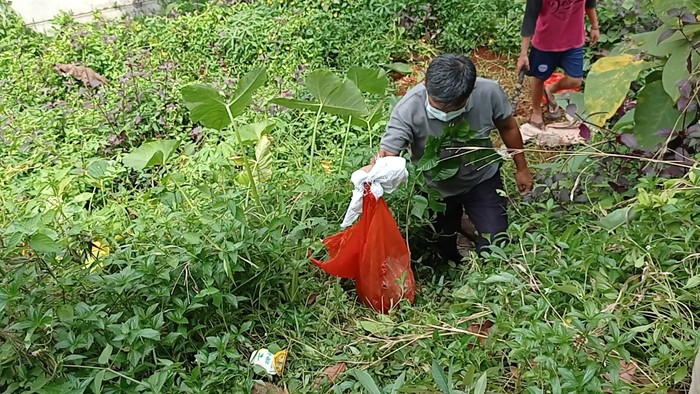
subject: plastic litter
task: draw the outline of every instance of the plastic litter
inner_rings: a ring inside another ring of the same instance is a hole
[[[263,348],[256,351],[251,354],[250,361],[252,365],[258,366],[265,370],[269,375],[282,375],[288,352],[287,350],[281,350],[274,354],[267,349]]]
[[[365,184],[369,183],[371,192],[377,200],[385,193],[391,193],[401,184],[407,181],[408,175],[405,158],[396,156],[377,158],[375,165],[367,172],[361,169],[354,172],[351,177],[351,181],[354,186],[351,200],[343,221],[340,228],[346,228],[353,224],[361,214],[363,205],[362,201],[365,194]]]

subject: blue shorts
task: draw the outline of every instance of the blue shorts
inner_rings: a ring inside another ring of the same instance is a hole
[[[530,69],[527,73],[528,76],[532,76],[541,80],[545,80],[549,78],[557,67],[562,68],[567,76],[574,78],[583,78],[583,73],[584,53],[582,47],[572,49],[558,52],[553,52],[543,51],[531,46],[529,57]]]

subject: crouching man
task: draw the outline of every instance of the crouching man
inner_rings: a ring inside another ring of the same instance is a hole
[[[523,142],[507,96],[496,81],[476,77],[476,67],[470,59],[462,55],[444,54],[434,59],[427,69],[425,81],[409,90],[393,110],[382,139],[378,157],[399,155],[403,150],[410,149],[412,162],[417,163],[424,154],[428,137],[442,135],[444,127],[464,121],[482,137],[487,137],[496,128],[509,151],[518,151],[513,156],[516,168],[515,181],[521,193],[529,191],[532,184],[532,177],[522,150]],[[507,199],[496,191],[503,188],[499,163],[493,163],[477,166],[470,164],[461,166],[454,176],[445,180],[432,181],[429,173],[424,173],[428,186],[439,190],[447,209],[438,215],[433,225],[439,234],[437,246],[443,258],[458,262],[462,260],[456,245],[457,233],[460,229],[463,212],[467,213],[479,234],[476,246],[478,252],[507,230]],[[448,157],[455,154],[453,150],[445,153]]]

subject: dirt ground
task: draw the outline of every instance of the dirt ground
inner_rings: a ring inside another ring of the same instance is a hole
[[[498,81],[501,85],[510,99],[513,99],[517,82],[517,76],[515,72],[516,57],[508,56],[496,53],[485,48],[481,47],[476,49],[470,56],[476,66],[478,76]],[[413,74],[403,76],[395,74],[392,75],[397,87],[397,95],[401,96],[409,89],[416,84],[424,79],[424,72],[430,59],[423,57],[412,59]],[[526,77],[519,99],[516,114],[516,118],[520,124],[529,120],[530,99],[530,86]]]

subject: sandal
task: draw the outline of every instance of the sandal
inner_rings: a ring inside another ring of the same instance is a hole
[[[561,111],[557,103],[550,100],[548,92],[546,88],[544,93],[547,109],[544,114],[548,119],[558,119],[562,116]]]

